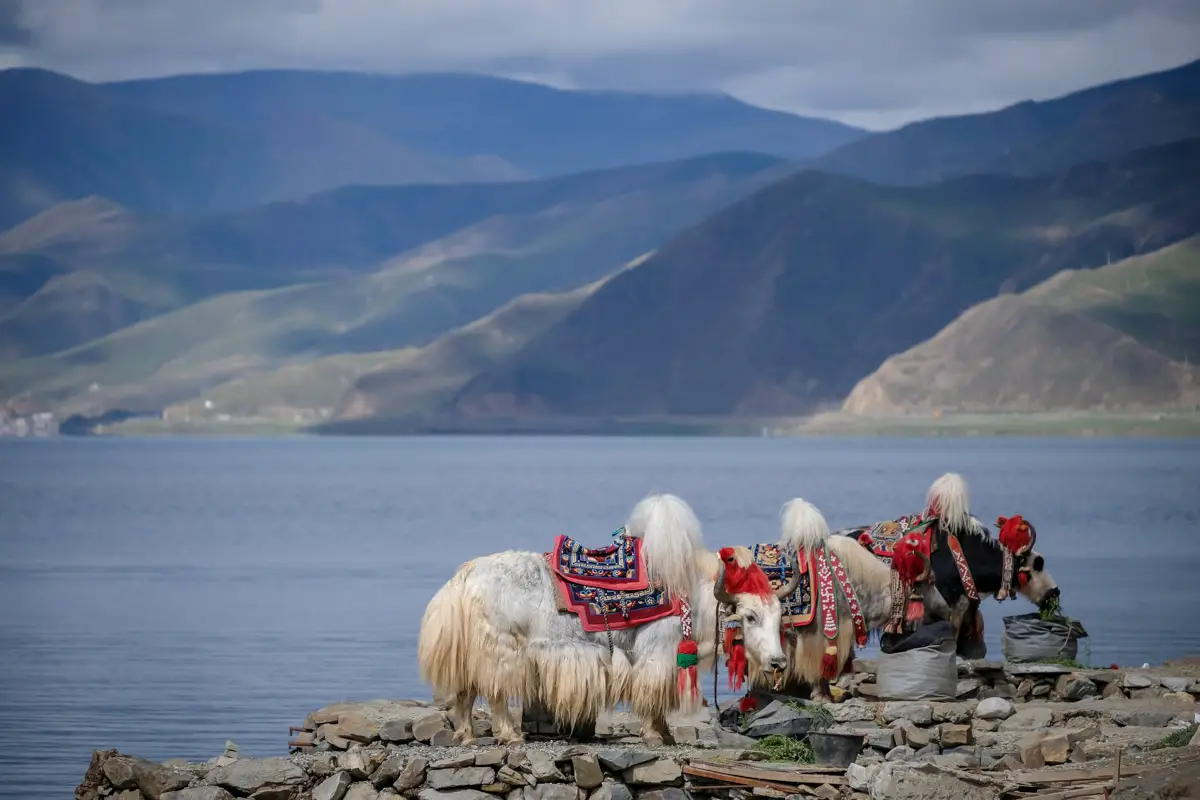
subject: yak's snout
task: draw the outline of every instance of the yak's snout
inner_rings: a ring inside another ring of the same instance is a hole
[[[787,666],[787,660],[785,656],[769,657],[764,666],[764,671],[771,673],[785,669]]]

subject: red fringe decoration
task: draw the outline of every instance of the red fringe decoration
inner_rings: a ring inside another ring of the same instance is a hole
[[[744,713],[757,710],[758,706],[757,700],[752,695],[745,695],[739,703],[739,710]]]
[[[684,639],[677,648],[677,660],[680,664],[677,676],[677,689],[681,697],[690,696],[694,698],[699,698],[698,673],[697,663],[698,657],[698,645],[694,640]],[[688,666],[683,666],[683,662],[690,662]]]
[[[735,645],[728,651],[729,655],[726,663],[730,688],[736,691],[740,689],[745,681],[747,670],[747,665],[744,647],[740,643]]]
[[[922,577],[926,569],[926,563],[921,554],[921,541],[917,536],[907,535],[898,541],[894,547],[891,568],[897,572],[902,580],[908,584],[915,584]]]
[[[999,527],[998,540],[1008,551],[1014,554],[1021,554],[1031,544],[1032,538],[1029,532],[1029,524],[1023,520],[1022,515],[1017,515],[1010,518],[999,517],[997,523]]]
[[[826,680],[835,680],[838,676],[838,672],[839,666],[837,656],[837,648],[835,644],[828,644],[822,659],[821,677]]]

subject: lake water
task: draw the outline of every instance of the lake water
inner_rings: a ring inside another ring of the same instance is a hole
[[[973,510],[986,521],[1019,511],[1035,522],[1049,567],[1064,590],[1064,608],[1088,626],[1093,664],[1154,662],[1200,650],[1200,449],[1195,442],[1154,441],[513,438],[438,438],[227,440],[2,440],[0,449],[0,797],[71,797],[94,748],[112,747],[154,759],[215,757],[230,737],[249,755],[283,754],[290,726],[321,705],[349,698],[430,696],[417,677],[414,650],[419,617],[432,593],[468,557],[509,548],[547,549],[560,531],[602,545],[643,494],[674,491],[695,507],[710,546],[775,540],[780,504],[797,494],[818,504],[834,528],[919,511],[928,484],[945,470],[961,471],[971,486]],[[998,659],[1001,616],[1033,610],[1020,601],[985,604],[989,654]]]

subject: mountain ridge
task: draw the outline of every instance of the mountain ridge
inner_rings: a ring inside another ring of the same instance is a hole
[[[806,166],[886,184],[917,185],[973,173],[1029,177],[1062,171],[1073,163],[1112,158],[1127,152],[1200,136],[1200,58],[1175,68],[1114,80],[1042,101],[1025,100],[994,111],[925,119],[853,141],[809,162]]]
[[[287,71],[187,75],[114,83],[91,83],[39,68],[0,70],[0,105],[10,112],[0,133],[0,231],[57,203],[99,194],[135,211],[211,214],[303,197],[345,185],[444,184],[542,178],[597,169],[683,159],[723,151],[759,151],[782,158],[808,158],[866,132],[849,126],[763,109],[730,99],[626,95],[585,95],[503,79],[461,76],[452,81],[437,78]]]
[[[889,355],[936,333],[962,309],[1004,290],[1022,289],[1068,267],[1085,267],[1167,245],[1200,230],[1200,214],[1192,190],[1200,162],[1199,140],[1142,151],[1110,162],[1089,162],[1050,178],[973,178],[914,188],[876,186],[857,179],[806,171],[770,185],[670,239],[644,265],[607,283],[557,326],[529,342],[507,366],[473,378],[454,401],[453,410],[466,417],[496,412],[534,414],[796,414],[839,402],[856,382]]]

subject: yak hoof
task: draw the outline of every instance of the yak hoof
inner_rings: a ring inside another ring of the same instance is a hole
[[[477,743],[477,739],[473,734],[469,734],[460,731],[455,733],[454,740],[463,746],[472,746]]]
[[[501,735],[497,736],[497,741],[502,745],[519,744],[524,743],[525,739],[524,734],[508,734],[506,735]]]

